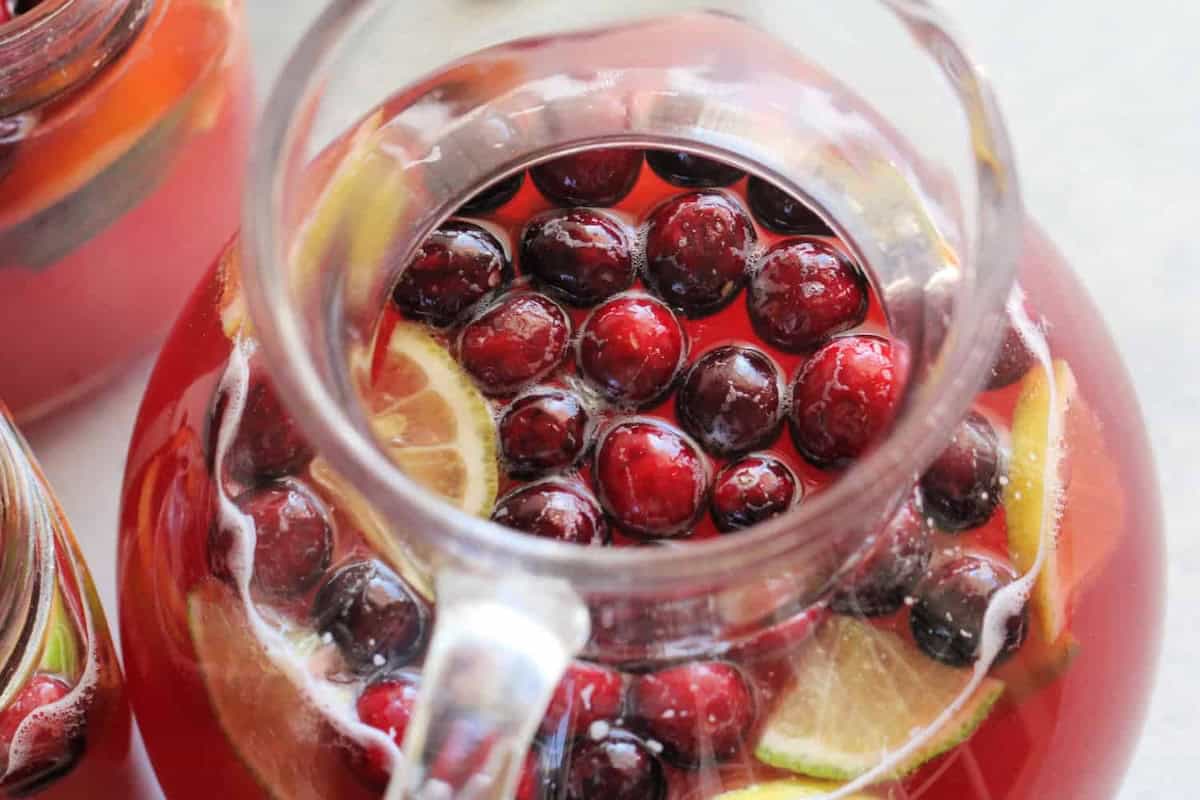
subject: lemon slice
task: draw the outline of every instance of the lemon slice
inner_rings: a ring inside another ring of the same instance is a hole
[[[827,782],[799,779],[789,779],[759,784],[720,794],[713,800],[806,800],[825,797],[840,788],[840,784]],[[878,800],[878,796],[869,794],[856,793],[843,799],[846,800]]]
[[[496,498],[499,483],[495,426],[486,400],[447,350],[424,328],[418,324],[401,322],[391,331],[382,363],[375,366],[364,390],[373,431],[383,441],[391,458],[409,478],[470,514],[488,515]]]
[[[884,758],[909,744],[914,735],[930,727],[943,712],[964,691],[971,678],[971,671],[954,669],[930,659],[898,635],[847,617],[834,617],[824,624],[794,662],[794,684],[770,715],[754,752],[758,759],[770,765],[824,780],[847,781],[861,776],[880,764]],[[1004,683],[988,677],[981,683],[952,718],[894,772],[902,775],[965,741],[978,728],[1004,690]]]

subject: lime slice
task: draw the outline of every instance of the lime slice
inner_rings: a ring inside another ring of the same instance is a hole
[[[46,638],[39,667],[40,671],[58,675],[72,682],[77,678],[81,670],[79,643],[74,622],[66,605],[60,589],[56,589],[52,602]]]
[[[329,724],[319,705],[350,707],[352,697],[340,695],[333,685],[322,681],[324,698],[315,697],[318,680],[306,674],[304,664],[321,644],[315,634],[292,639],[285,648],[269,650],[256,638],[239,597],[223,583],[209,578],[188,595],[189,626],[204,683],[215,715],[232,748],[271,798],[278,800],[320,800],[333,797],[353,797],[360,793],[338,747],[331,746]]]
[[[824,797],[840,788],[840,784],[804,779],[789,779],[758,784],[718,795],[712,800],[805,800]],[[845,797],[844,800],[879,800],[876,795],[857,793]]]
[[[794,662],[794,685],[770,714],[754,754],[766,764],[819,779],[842,781],[856,779],[879,765],[883,759],[907,745],[915,735],[928,728],[967,687],[972,672],[955,669],[931,660],[898,635],[847,617],[834,617],[824,624]],[[893,773],[905,774],[965,741],[981,724],[1004,689],[1004,683],[988,677],[976,688],[956,714]]]
[[[482,516],[490,513],[499,486],[495,427],[487,401],[446,349],[421,325],[403,322],[396,325],[390,335],[382,362],[374,370],[365,391],[373,430],[385,444],[392,459],[408,477],[468,513]]]

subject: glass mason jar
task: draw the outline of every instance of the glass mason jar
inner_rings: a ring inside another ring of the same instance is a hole
[[[246,198],[246,228],[193,298],[159,359],[132,439],[124,490],[120,558],[121,625],[133,700],[161,784],[171,798],[491,797],[616,799],[850,797],[958,800],[1113,796],[1138,733],[1157,651],[1163,571],[1157,489],[1135,399],[1102,323],[1077,280],[1022,208],[1006,132],[987,86],[934,10],[918,2],[651,2],[638,5],[451,1],[417,15],[401,3],[334,1],[294,54],[266,109]]]
[[[70,527],[21,436],[0,404],[0,587],[0,765],[0,797],[68,798],[85,796],[142,797],[130,757],[131,723],[121,672],[98,597]]]
[[[6,0],[0,19],[0,359],[5,365],[0,391],[19,420],[31,419],[85,393],[133,358],[156,345],[217,250],[235,233],[239,205],[237,199],[249,135],[251,88],[241,4],[235,0]]]

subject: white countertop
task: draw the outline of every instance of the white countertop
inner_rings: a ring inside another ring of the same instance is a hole
[[[1166,637],[1159,683],[1145,734],[1120,800],[1166,800],[1196,797],[1195,758],[1200,732],[1200,630],[1193,621],[1200,606],[1200,542],[1189,503],[1200,497],[1200,414],[1200,338],[1191,326],[1200,310],[1200,107],[1200,73],[1195,54],[1196,33],[1200,32],[1200,4],[1184,0],[1144,0],[1135,4],[1110,0],[1013,0],[1004,4],[973,0],[945,0],[994,81],[1017,147],[1027,206],[1056,239],[1106,313],[1138,387],[1156,449],[1167,514],[1170,588]],[[115,538],[119,488],[127,440],[150,365],[144,362],[88,402],[27,433],[75,526],[111,618],[115,621]],[[260,93],[264,92],[290,47],[322,4],[317,0],[250,0],[248,4]]]

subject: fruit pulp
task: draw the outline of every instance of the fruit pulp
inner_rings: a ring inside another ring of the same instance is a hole
[[[171,798],[201,797],[220,786],[235,797],[380,796],[394,752],[380,732],[402,737],[406,689],[418,684],[421,653],[434,608],[424,576],[379,534],[370,514],[309,447],[271,396],[249,327],[239,316],[236,251],[229,250],[197,293],[165,348],[145,397],[127,468],[121,531],[121,621],[135,703],[159,777]],[[556,282],[550,270],[531,281],[521,238],[531,220],[558,207],[554,172],[535,172],[514,191],[468,205],[461,217],[482,224],[517,267],[492,270],[488,248],[472,237],[468,269],[496,276],[466,309],[438,304],[437,287],[475,285],[454,279],[397,289],[397,303],[383,313],[374,356],[358,372],[378,429],[410,476],[452,499],[480,496],[468,469],[443,468],[481,420],[496,452],[497,505],[470,508],[526,531],[599,546],[697,540],[719,535],[706,484],[720,467],[750,451],[775,457],[800,486],[773,514],[836,481],[839,467],[817,457],[795,420],[729,455],[704,429],[680,433],[679,384],[688,368],[721,345],[747,346],[774,362],[790,388],[831,334],[786,349],[770,343],[751,317],[745,287],[711,303],[724,282],[678,281],[665,315],[655,311],[664,283],[646,280],[647,261],[626,279],[597,261],[613,280]],[[1157,646],[1162,576],[1156,489],[1141,431],[1121,421],[1136,418],[1136,405],[1111,344],[1085,293],[1044,238],[1031,225],[1019,282],[1053,357],[1074,375],[1073,405],[1085,422],[1065,421],[1062,446],[1070,465],[1055,548],[1070,610],[1051,641],[1036,609],[967,710],[969,719],[896,779],[876,782],[869,795],[934,799],[1112,796],[1138,731]],[[763,782],[854,777],[832,752],[767,756],[761,741],[790,696],[796,659],[816,658],[813,641],[798,635],[781,645],[769,639],[715,661],[624,671],[577,662],[552,702],[521,797],[710,797]],[[605,482],[603,449],[625,420],[632,447],[643,433],[667,433],[699,466],[668,471],[701,484],[699,509],[632,511]],[[630,403],[637,381],[604,383],[622,364],[587,363],[582,343],[575,352],[559,344],[558,327],[601,331],[595,306],[632,298],[662,333],[663,386]],[[907,580],[899,596],[870,597],[863,587],[830,602],[839,619],[857,621],[941,677],[965,675],[952,650],[937,650],[936,634],[964,644],[954,631],[917,634],[911,606],[960,612],[972,597],[927,591]],[[991,500],[981,520],[948,504],[930,540],[937,564],[967,560],[967,588],[982,586],[1025,556],[1005,520],[1005,504]],[[504,440],[506,409],[539,392],[530,386],[550,386],[549,420],[572,392],[587,410],[594,454],[569,443],[555,467],[512,459]],[[646,220],[665,203],[696,190],[645,165],[631,184],[606,198],[605,218],[644,233],[630,237],[633,249],[647,248]],[[1035,367],[1026,363],[1006,387],[981,391],[975,404],[1002,446]],[[712,190],[754,219],[755,255],[795,237],[771,231],[753,193],[767,190],[739,176]],[[545,529],[514,497],[549,477],[558,489],[546,503],[588,503]],[[836,336],[888,335],[882,310],[870,291],[866,306]],[[820,697],[832,726],[873,713],[853,707],[849,690]],[[949,449],[940,484],[930,472],[923,483],[949,503],[962,475]],[[447,782],[468,773],[481,747],[467,732],[460,759],[444,767]],[[300,549],[258,544],[298,525],[311,532]],[[867,685],[852,679],[862,664],[829,666],[818,659],[813,670],[842,670],[837,686]],[[507,338],[506,303],[532,295],[516,316],[521,336]],[[673,370],[670,319],[676,320],[688,343]],[[818,631],[828,611],[817,608],[793,630]],[[281,717],[296,723],[285,736],[256,736],[251,729],[279,730]],[[452,434],[434,425],[448,406],[458,422]],[[702,711],[693,723],[672,721],[691,706]],[[814,242],[842,249],[827,229]],[[192,734],[186,742],[168,733],[183,723]],[[427,315],[454,308],[437,328]],[[388,346],[398,336],[408,343],[398,354]],[[305,764],[301,781],[285,764]],[[971,444],[970,470],[982,462]]]
[[[151,3],[146,20],[123,52],[79,87],[15,117],[0,120],[0,357],[6,366],[0,378],[0,393],[18,419],[30,419],[78,396],[157,343],[216,252],[236,231],[239,205],[237,195],[250,125],[250,77],[239,1],[165,0]]]

